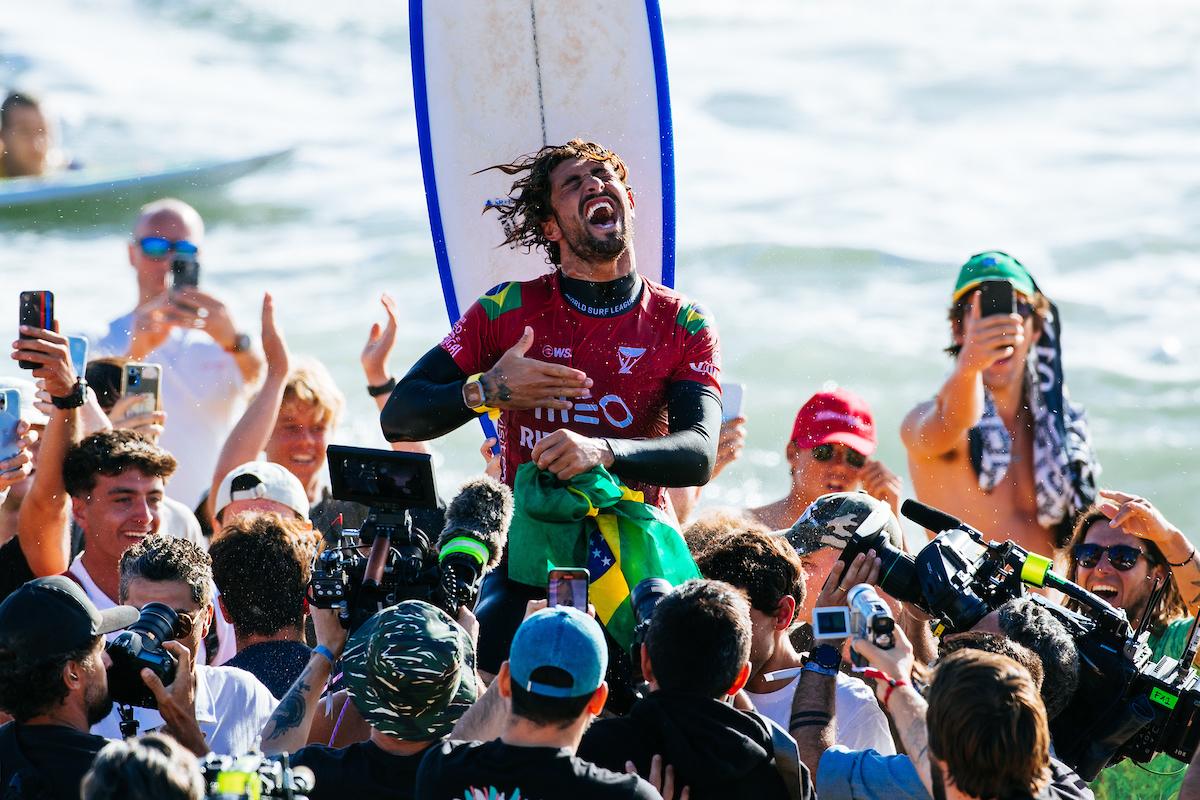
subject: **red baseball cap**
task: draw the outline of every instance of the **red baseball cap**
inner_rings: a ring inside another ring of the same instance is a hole
[[[842,388],[827,392],[820,392],[812,396],[798,412],[792,434],[792,440],[799,448],[809,448],[828,443],[844,444],[865,456],[870,456],[876,448],[877,442],[872,413],[869,405],[859,396]]]

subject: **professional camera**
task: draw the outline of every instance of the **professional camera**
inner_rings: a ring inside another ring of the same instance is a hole
[[[327,450],[333,498],[363,504],[370,510],[360,530],[346,529],[340,533],[338,545],[324,549],[314,560],[307,598],[317,608],[338,608],[340,620],[352,633],[379,610],[409,599],[428,601],[455,616],[461,606],[475,601],[484,572],[500,561],[513,508],[509,489],[487,477],[469,480],[447,509],[445,526],[436,544],[427,533],[413,526],[408,508],[436,508],[437,496],[431,459],[428,455],[330,445]]]
[[[288,753],[275,757],[267,757],[255,751],[237,758],[210,753],[200,763],[206,786],[206,797],[215,800],[258,800],[262,798],[282,798],[286,800],[307,800],[307,792],[311,791],[315,783],[313,772],[305,766],[291,768]]]
[[[870,530],[854,535],[840,556],[848,565],[858,553],[873,549],[882,560],[880,588],[897,599],[907,601],[934,617],[934,635],[968,630],[1006,602],[1026,594],[1025,584],[1059,590],[1080,606],[1082,614],[1051,603],[1036,595],[1031,598],[1057,617],[1071,634],[1080,657],[1080,682],[1070,704],[1049,724],[1057,756],[1085,780],[1093,780],[1102,768],[1128,758],[1143,764],[1161,751],[1189,764],[1200,741],[1200,712],[1200,681],[1192,665],[1200,641],[1193,623],[1187,649],[1179,661],[1166,657],[1153,664],[1147,628],[1166,586],[1158,586],[1149,601],[1139,629],[1133,632],[1125,614],[1094,594],[1052,572],[1050,560],[1028,552],[1011,541],[987,541],[981,532],[948,514],[912,500],[904,502],[903,514],[927,529],[941,532],[914,557],[892,546],[882,531]]]
[[[163,647],[163,643],[177,637],[179,633],[177,628],[179,616],[171,607],[161,603],[149,603],[142,608],[138,620],[109,643],[106,649],[112,663],[107,671],[109,688],[112,699],[117,705],[157,708],[156,698],[141,678],[141,671],[149,667],[166,687],[175,680],[177,660]]]
[[[645,640],[645,636],[651,622],[653,612],[659,601],[674,589],[667,580],[660,578],[645,578],[634,586],[630,594],[630,600],[635,619],[634,640],[630,650],[630,658],[634,684],[633,690],[636,697],[641,698],[647,687],[647,683],[642,673],[640,652]]]

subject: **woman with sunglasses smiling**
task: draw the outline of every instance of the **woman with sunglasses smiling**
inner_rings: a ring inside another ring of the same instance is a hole
[[[870,458],[876,449],[877,439],[870,405],[857,395],[842,388],[814,394],[798,412],[786,451],[791,473],[791,485],[787,496],[768,505],[748,510],[749,514],[775,531],[790,528],[810,504],[822,495],[862,489],[877,499],[888,503],[898,515],[902,480],[883,464]]]
[[[1178,659],[1185,648],[1192,618],[1200,602],[1200,559],[1193,544],[1146,499],[1117,491],[1100,490],[1096,503],[1080,516],[1067,549],[1068,577],[1125,612],[1132,626],[1140,624],[1156,581],[1165,581],[1167,588],[1158,606],[1151,610],[1149,646],[1153,649],[1152,664],[1165,655]],[[1127,760],[1105,769],[1090,786],[1097,798],[1174,797],[1182,778],[1183,765],[1162,753],[1145,765],[1136,765]]]

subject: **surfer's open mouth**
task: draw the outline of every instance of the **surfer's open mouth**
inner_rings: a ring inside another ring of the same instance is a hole
[[[603,230],[612,229],[617,223],[616,205],[610,197],[600,197],[589,201],[584,206],[583,212],[586,220],[590,225]]]

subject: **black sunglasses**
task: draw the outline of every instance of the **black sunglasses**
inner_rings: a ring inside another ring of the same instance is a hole
[[[1090,569],[1097,566],[1102,555],[1108,551],[1109,562],[1116,570],[1126,571],[1132,568],[1136,563],[1138,556],[1144,556],[1150,564],[1157,564],[1156,559],[1148,553],[1139,548],[1128,545],[1122,545],[1102,546],[1090,543],[1082,543],[1074,546],[1073,550],[1078,566]]]
[[[813,458],[818,461],[829,461],[834,457],[835,451],[834,445],[828,443],[815,446],[811,451]],[[845,459],[848,465],[854,468],[862,468],[867,461],[867,457],[856,451],[851,448],[847,447],[845,451]]]

